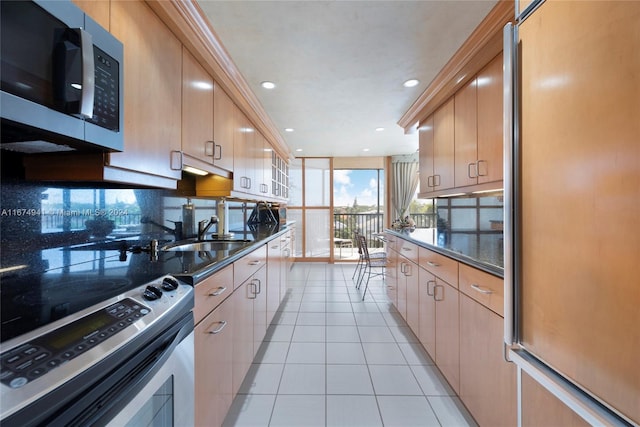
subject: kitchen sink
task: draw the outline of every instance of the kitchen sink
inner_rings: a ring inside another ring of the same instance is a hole
[[[247,246],[252,241],[248,240],[213,240],[209,241],[200,241],[178,242],[164,246],[160,248],[163,251],[181,251],[185,252],[192,251],[227,251],[240,249]]]

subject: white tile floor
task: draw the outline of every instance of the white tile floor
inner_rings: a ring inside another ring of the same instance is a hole
[[[293,426],[297,427],[320,426],[476,426],[474,422],[399,314],[387,300],[382,281],[371,281],[364,303],[361,291],[357,291],[351,278],[355,264],[296,263],[290,273],[288,293],[277,314],[246,378],[224,422],[224,426]]]

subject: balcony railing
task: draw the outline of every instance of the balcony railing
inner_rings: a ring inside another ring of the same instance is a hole
[[[354,230],[366,236],[369,247],[376,248],[382,247],[381,241],[375,238],[374,235],[383,231],[384,227],[383,213],[334,213],[334,237],[344,239],[353,239]],[[437,214],[433,213],[417,213],[410,215],[416,225],[416,228],[436,228]]]

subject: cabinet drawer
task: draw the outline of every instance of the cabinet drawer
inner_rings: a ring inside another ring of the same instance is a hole
[[[421,247],[419,249],[419,265],[436,276],[442,279],[451,285],[457,288],[458,286],[458,262],[452,259],[440,254]]]
[[[504,283],[503,279],[497,277],[466,265],[460,263],[459,270],[459,290],[501,316],[504,316]]]
[[[418,263],[419,255],[418,247],[416,244],[400,239],[398,239],[396,246],[396,251],[403,256],[408,260],[416,264]]]
[[[196,285],[194,289],[195,293],[195,304],[194,311],[195,323],[197,324],[233,292],[233,266],[229,265]]]
[[[393,250],[396,251],[398,250],[397,247],[398,242],[402,240],[393,235],[385,233],[386,245],[387,249]]]
[[[234,289],[238,288],[245,281],[262,267],[266,264],[267,256],[267,246],[265,244],[237,261],[233,263],[234,281]]]

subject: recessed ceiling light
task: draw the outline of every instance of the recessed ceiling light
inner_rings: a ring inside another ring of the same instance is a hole
[[[292,132],[295,130],[292,128],[285,128],[285,130],[284,128],[285,132]]]
[[[268,81],[263,81],[262,83],[261,81],[261,86],[266,89],[274,89],[276,85],[275,84],[275,83]]]
[[[377,132],[381,132],[385,130],[384,127],[379,127],[375,129]]]
[[[294,151],[298,152],[302,152],[303,150],[304,149],[299,148]]]
[[[369,150],[369,148],[364,148],[363,150],[364,152],[368,152]]]
[[[408,88],[417,86],[419,83],[420,82],[416,79],[409,79],[403,83],[403,86]]]

